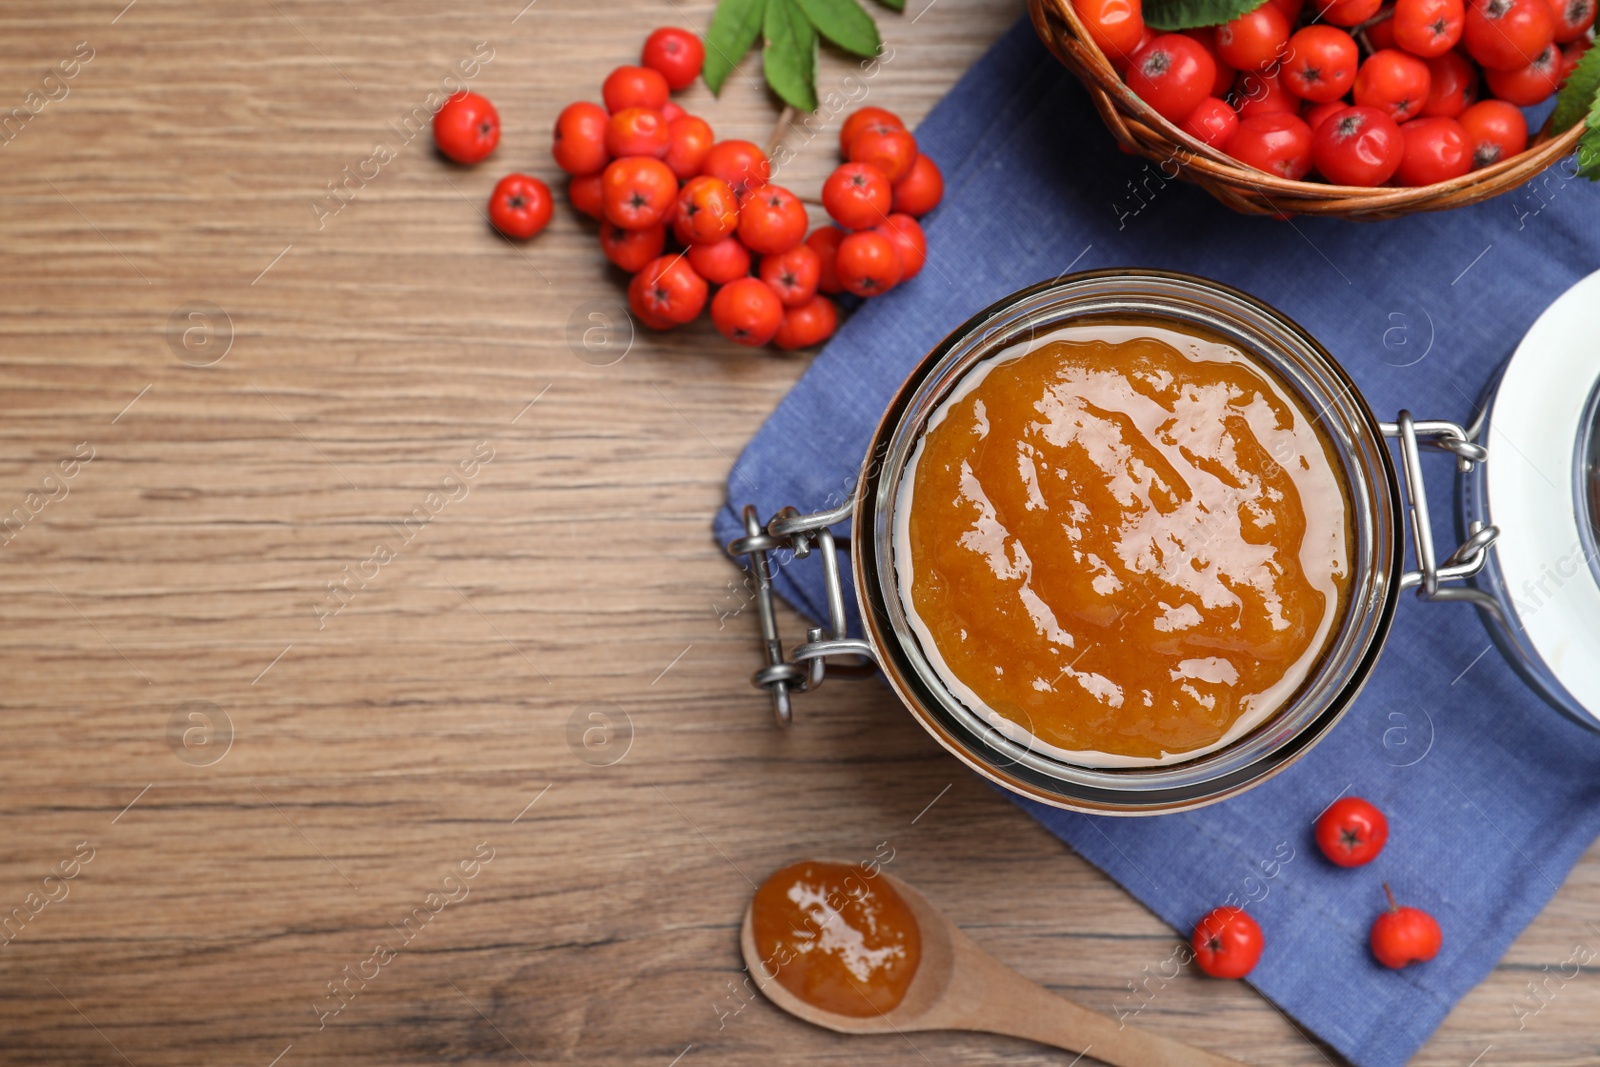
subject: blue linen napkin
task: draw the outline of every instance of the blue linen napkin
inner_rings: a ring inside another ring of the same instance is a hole
[[[1078,83],[1047,54],[1024,19],[969,71],[916,132],[922,148],[944,168],[945,203],[926,220],[930,258],[920,276],[854,314],[748,446],[729,477],[729,505],[715,519],[722,543],[742,534],[738,509],[755,502],[764,520],[785,504],[816,511],[845,500],[879,416],[904,376],[947,333],[995,298],[1072,269],[1145,265],[1214,277],[1270,302],[1303,325],[1343,362],[1382,419],[1407,406],[1419,417],[1471,421],[1480,392],[1541,310],[1571,283],[1600,266],[1600,191],[1557,170],[1519,191],[1471,208],[1376,224],[1242,217],[1114,146]],[[1380,664],[1359,701],[1321,744],[1291,769],[1241,797],[1195,812],[1139,819],[1092,818],[1017,800],[1018,804],[1182,933],[1220,902],[1245,900],[1266,933],[1267,950],[1249,981],[1287,1013],[1361,1067],[1389,1067],[1408,1061],[1463,994],[1485,976],[1547,901],[1600,829],[1600,737],[1562,719],[1517,679],[1466,604],[1424,604],[1406,597]],[[1323,860],[1310,835],[1315,816],[1341,794],[1365,796],[1388,813],[1392,836],[1381,857],[1363,869],[1341,870]],[[1435,961],[1394,973],[1376,964],[1367,948],[1370,923],[1382,908],[1384,883],[1440,920],[1445,944]],[[1498,1063],[1538,1032],[1530,1000],[1489,1009]],[[808,561],[779,570],[777,590],[811,618],[826,617],[818,565]],[[1163,960],[1129,958],[1127,980],[1140,990],[1098,1009],[1129,1014],[1158,989]],[[1436,541],[1455,545],[1453,525],[1436,487]],[[1597,944],[1598,928],[1571,931],[1572,943]],[[807,701],[827,696],[797,699],[797,729],[805,729]],[[1445,462],[1429,467],[1437,482],[1450,474]]]

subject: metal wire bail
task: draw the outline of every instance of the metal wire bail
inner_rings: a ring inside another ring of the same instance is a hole
[[[1419,449],[1425,447],[1454,454],[1458,472],[1470,473],[1476,464],[1488,461],[1487,448],[1471,440],[1469,432],[1455,422],[1414,420],[1409,410],[1400,410],[1395,423],[1379,423],[1383,436],[1399,440],[1408,508],[1418,569],[1402,573],[1401,589],[1416,588],[1419,599],[1455,599],[1441,594],[1440,583],[1464,581],[1476,575],[1487,562],[1487,551],[1499,535],[1499,528],[1473,519],[1468,528],[1468,537],[1441,565],[1437,563]]]
[[[856,662],[834,663],[830,668],[841,677],[868,677],[876,672],[876,652],[868,641],[845,637],[846,618],[838,552],[849,548],[847,538],[835,536],[829,527],[849,519],[852,503],[829,511],[802,516],[794,507],[783,508],[763,527],[755,505],[745,505],[742,514],[746,535],[730,542],[726,550],[733,559],[743,557],[754,580],[765,665],[752,674],[752,684],[771,693],[775,722],[786,727],[792,722],[791,694],[820,688],[829,667],[827,657],[841,655],[857,656]],[[828,627],[810,627],[806,643],[799,645],[786,657],[777,627],[771,552],[788,548],[796,560],[808,558],[815,547],[822,563],[828,610]]]

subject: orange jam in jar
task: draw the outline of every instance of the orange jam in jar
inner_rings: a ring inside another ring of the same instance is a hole
[[[902,898],[874,868],[806,860],[781,869],[769,877],[756,892],[751,912],[752,930],[765,973],[798,998],[817,1008],[852,1017],[871,1017],[891,1010],[902,1001],[921,959],[921,941],[916,919]]]
[[[1011,738],[1073,763],[1115,767],[1162,765],[1214,750],[1242,736],[1291,700],[1319,660],[1346,606],[1352,549],[1350,509],[1333,452],[1301,398],[1266,368],[1220,338],[1169,320],[1083,320],[991,357],[970,369],[932,415],[899,487],[895,549],[896,576],[909,621],[936,672],[961,701]]]

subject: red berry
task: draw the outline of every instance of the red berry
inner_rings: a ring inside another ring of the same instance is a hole
[[[1366,864],[1376,857],[1383,848],[1388,836],[1387,820],[1380,810],[1366,800],[1356,797],[1343,797],[1331,804],[1318,818],[1315,825],[1315,840],[1326,857],[1338,866],[1351,867]]]
[[[433,117],[433,132],[436,146],[447,158],[459,164],[469,165],[479,162],[493,152],[498,143],[500,131],[498,114],[492,104],[480,94],[463,91],[450,96]]]
[[[1555,25],[1555,42],[1564,44],[1575,42],[1584,37],[1596,18],[1596,0],[1549,0]]]
[[[616,112],[610,116],[606,130],[605,145],[607,152],[614,158],[636,156],[665,157],[671,143],[669,127],[658,111],[639,107],[629,107]]]
[[[1285,17],[1290,26],[1294,26],[1298,22],[1305,0],[1269,0]]]
[[[910,215],[897,213],[889,216],[885,222],[875,227],[875,231],[881,233],[893,242],[900,254],[902,263],[901,282],[908,281],[920,272],[926,260],[927,250],[926,238],[919,223]]]
[[[1250,116],[1241,120],[1234,134],[1222,148],[1225,152],[1245,164],[1286,179],[1299,180],[1307,174],[1311,167],[1312,130],[1307,123],[1295,115],[1284,113],[1270,113]]]
[[[699,37],[691,31],[675,27],[663,27],[652,32],[646,40],[642,50],[641,62],[643,66],[659,72],[673,91],[687,88],[701,72],[704,60],[704,47]]]
[[[663,160],[680,180],[686,180],[700,173],[705,159],[715,141],[711,127],[701,118],[687,114],[670,120],[668,124],[670,143]]]
[[[488,213],[492,226],[508,237],[522,239],[530,238],[544,229],[552,218],[553,202],[549,188],[542,180],[519,173],[514,173],[500,179],[490,197]]]
[[[1301,112],[1301,116],[1314,133],[1317,127],[1327,118],[1349,106],[1343,99],[1320,103],[1305,102]]]
[[[1366,27],[1367,39],[1372,51],[1375,51],[1396,46],[1394,29],[1395,23],[1392,11]]]
[[[844,231],[834,226],[824,226],[815,231],[806,238],[805,244],[810,247],[818,254],[820,267],[818,286],[819,292],[831,294],[841,292],[843,288],[839,281],[836,269],[838,247],[845,235]]]
[[[1355,27],[1367,21],[1377,14],[1382,4],[1381,0],[1319,0],[1318,5],[1321,20],[1334,26]]]
[[[749,190],[766,185],[770,178],[770,162],[760,148],[747,141],[729,140],[714,143],[703,161],[700,172],[726,180],[740,198]]]
[[[665,331],[675,329],[679,324],[662,316],[653,313],[641,307],[635,299],[633,286],[630,282],[629,291],[629,303],[634,316],[651,329],[659,331]]]
[[[635,275],[629,287],[630,304],[644,314],[680,324],[692,321],[705,306],[709,289],[706,282],[695,272],[682,254],[660,257],[650,262]]]
[[[1395,44],[1418,57],[1431,58],[1449,52],[1460,40],[1464,31],[1465,8],[1462,0],[1396,0],[1392,22]]]
[[[1118,74],[1125,76],[1131,61],[1131,56],[1113,55],[1108,57]],[[1132,54],[1136,54],[1152,42],[1158,34],[1147,25],[1144,30],[1139,41]],[[1203,28],[1207,31],[1211,28]]]
[[[837,309],[831,300],[819,294],[814,296],[803,305],[786,309],[773,340],[780,349],[791,350],[813,346],[824,341],[835,332],[837,325]]]
[[[1210,91],[1211,96],[1225,97],[1235,82],[1237,73],[1236,69],[1221,58],[1216,43],[1216,37],[1221,27],[1199,27],[1181,31],[1185,36],[1189,36],[1207,50],[1217,68]]]
[[[706,175],[699,175],[688,180],[677,193],[677,218],[674,223],[675,233],[686,244],[708,244],[718,242],[734,233],[740,222],[740,207],[732,188],[722,179]]]
[[[895,242],[875,230],[864,230],[846,235],[841,241],[836,255],[835,268],[841,286],[848,291],[862,297],[872,297],[887,291],[900,281],[903,271],[902,259]]]
[[[1563,84],[1581,61],[1583,57],[1592,46],[1593,42],[1586,37],[1577,41],[1562,46],[1562,59],[1559,77]]]
[[[1430,71],[1430,91],[1419,115],[1426,117],[1455,117],[1476,99],[1478,68],[1460,52],[1453,50],[1426,61]]]
[[[1521,110],[1508,102],[1497,100],[1485,100],[1469,106],[1456,119],[1467,132],[1473,151],[1473,169],[1481,168],[1521,153],[1527,145],[1528,135],[1526,119]]]
[[[1128,87],[1156,112],[1174,123],[1182,122],[1211,91],[1216,75],[1215,63],[1204,47],[1190,37],[1173,33],[1158,36],[1134,55],[1124,80]]]
[[[808,225],[808,216],[803,204],[790,190],[774,185],[766,185],[748,192],[741,198],[738,237],[753,252],[763,255],[774,255],[787,251],[803,241]]]
[[[1315,167],[1331,184],[1368,187],[1381,185],[1392,176],[1400,164],[1404,143],[1396,123],[1381,109],[1365,106],[1352,106],[1326,118],[1312,136],[1312,158]]]
[[[1191,944],[1197,964],[1204,973],[1216,978],[1235,979],[1246,977],[1258,962],[1264,946],[1263,934],[1256,921],[1240,908],[1223,905],[1211,911],[1196,924],[1191,937]]]
[[[1380,963],[1392,969],[1400,969],[1413,962],[1425,962],[1436,957],[1442,945],[1442,934],[1437,922],[1427,913],[1414,907],[1399,907],[1389,886],[1385,882],[1384,887],[1390,907],[1375,920],[1371,929],[1370,941],[1373,954]]]
[[[1283,67],[1282,76],[1286,88],[1301,98],[1320,103],[1340,98],[1348,91],[1355,79],[1359,61],[1359,51],[1353,38],[1344,31],[1331,26],[1311,25],[1298,30],[1289,39],[1288,57]]]
[[[1489,90],[1495,97],[1519,106],[1534,106],[1547,99],[1557,91],[1562,77],[1563,56],[1559,48],[1552,43],[1530,65],[1511,71],[1489,69],[1485,71],[1485,79]]]
[[[1275,113],[1296,114],[1300,106],[1300,100],[1285,87],[1280,76],[1261,72],[1252,71],[1240,73],[1232,95],[1239,118],[1247,118],[1254,115]]]
[[[666,165],[657,159],[645,157],[632,157],[612,161],[601,174],[605,218],[618,226],[631,229],[646,228],[664,220],[675,199],[678,188],[677,179]]]
[[[892,188],[887,178],[877,168],[861,163],[845,163],[838,167],[824,183],[822,191],[823,206],[830,216],[847,229],[855,230],[869,228],[886,218],[892,206]]]
[[[694,232],[690,226],[690,219],[681,209],[679,200],[675,199],[663,218],[663,222],[669,229],[674,239],[686,249],[695,245]]]
[[[1356,105],[1379,109],[1397,122],[1404,122],[1418,113],[1428,98],[1431,86],[1431,74],[1425,61],[1399,49],[1384,49],[1373,54],[1361,65],[1354,83],[1353,94]]]
[[[676,119],[684,116],[688,113],[679,105],[670,99],[658,110],[661,115],[669,124]]]
[[[630,107],[642,107],[658,111],[668,102],[669,86],[660,72],[645,67],[618,66],[606,78],[602,87],[602,94],[607,110],[613,114]]]
[[[934,162],[926,156],[919,153],[906,177],[892,188],[892,211],[920,217],[932,211],[942,199],[943,189],[942,175]]]
[[[1529,65],[1555,40],[1556,22],[1548,0],[1471,0],[1466,12],[1463,37],[1468,53],[1485,68],[1495,70],[1514,70]]]
[[[839,148],[841,156],[847,152],[850,143],[856,134],[871,125],[889,125],[904,128],[904,123],[895,113],[881,107],[869,106],[857,110],[847,117],[840,130]]]
[[[820,277],[820,261],[817,251],[803,242],[784,252],[763,257],[757,274],[779,297],[785,307],[791,308],[806,304],[815,295]]]
[[[866,163],[878,168],[893,185],[908,176],[918,154],[915,138],[902,128],[883,124],[873,124],[860,131],[851,141],[847,156],[850,161]]]
[[[1203,101],[1180,126],[1189,135],[1213,147],[1219,148],[1231,137],[1238,125],[1238,116],[1226,102],[1214,96]]]
[[[1562,78],[1564,84],[1567,77],[1577,66],[1593,45],[1593,39],[1585,38],[1576,42],[1561,45],[1562,57]]]
[[[687,257],[695,270],[711,284],[723,285],[750,274],[751,256],[748,250],[736,237],[730,236],[716,242],[707,244],[692,244],[688,246]]]
[[[631,274],[642,271],[650,262],[661,256],[665,244],[666,228],[662,222],[643,229],[624,229],[608,222],[601,226],[599,238],[601,247],[607,259],[623,270]]]
[[[604,109],[590,102],[578,102],[570,105],[561,112],[554,127],[552,154],[558,166],[569,174],[580,175],[599,173],[611,158],[605,146],[608,117]]]
[[[1217,27],[1215,38],[1217,52],[1221,59],[1236,69],[1259,69],[1282,59],[1286,55],[1291,26],[1280,10],[1269,4],[1265,4]]]
[[[569,178],[568,189],[569,200],[577,210],[595,219],[603,219],[605,215],[602,174],[581,175]]]
[[[1400,127],[1405,145],[1397,177],[1400,184],[1411,186],[1429,185],[1458,178],[1471,170],[1473,155],[1469,138],[1464,128],[1455,119],[1446,117],[1429,117],[1407,122]]]
[[[711,302],[711,317],[716,328],[731,341],[752,346],[764,345],[774,337],[782,322],[783,306],[777,294],[760,279],[747,277],[734,280],[720,288]]]
[[[1141,0],[1073,0],[1073,7],[1089,37],[1108,59],[1129,58],[1138,48],[1145,28]]]

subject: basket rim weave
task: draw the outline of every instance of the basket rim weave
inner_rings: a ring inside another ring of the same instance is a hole
[[[1357,187],[1287,179],[1248,166],[1193,137],[1157,113],[1128,88],[1084,28],[1071,0],[1028,0],[1035,31],[1053,54],[1085,85],[1100,116],[1119,142],[1148,160],[1177,167],[1177,174],[1202,186],[1228,206],[1247,214],[1303,214],[1365,219],[1383,219],[1474,204],[1517,187],[1573,151],[1584,130],[1582,122],[1555,136],[1541,129],[1524,151],[1446,182],[1410,187]]]

